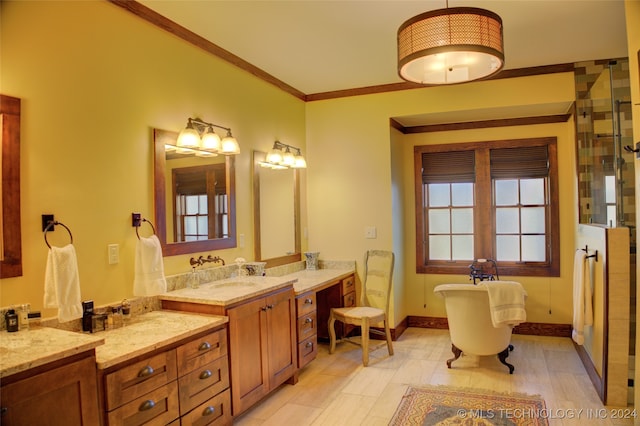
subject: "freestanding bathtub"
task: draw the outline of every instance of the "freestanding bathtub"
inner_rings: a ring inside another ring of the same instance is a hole
[[[492,322],[487,289],[483,285],[465,284],[442,284],[435,287],[434,292],[444,298],[454,358],[447,360],[447,366],[451,369],[451,363],[459,358],[462,353],[484,356],[489,355],[497,355],[501,363],[508,367],[511,375],[515,367],[505,361],[513,347],[510,343],[513,326],[509,325],[494,327]]]

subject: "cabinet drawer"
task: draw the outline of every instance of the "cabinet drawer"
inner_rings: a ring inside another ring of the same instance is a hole
[[[203,403],[208,399],[229,387],[229,375],[228,358],[224,356],[178,379],[179,387],[180,413],[183,415],[198,405]]]
[[[351,307],[356,305],[356,295],[355,291],[347,294],[346,293],[343,297],[343,306],[346,307]]]
[[[177,383],[174,381],[139,397],[108,413],[108,419],[109,425],[120,425],[135,426],[144,424],[155,425],[165,425],[179,417],[179,411],[178,392]]]
[[[138,362],[105,376],[106,394],[106,403],[107,411],[110,411],[118,407],[171,381],[176,379],[177,375],[176,368],[176,354],[173,349]]]
[[[227,354],[227,333],[226,328],[214,332],[203,337],[196,339],[177,348],[178,375],[181,376],[189,373]]]
[[[298,344],[298,368],[302,368],[315,358],[317,354],[317,336],[315,335]]]
[[[182,426],[203,426],[208,425],[213,426],[228,425],[232,423],[230,390],[229,389],[219,394],[200,405],[187,414],[182,417]]]
[[[355,276],[353,275],[342,280],[342,293],[345,295],[350,292],[355,292]]]
[[[298,317],[305,315],[311,312],[316,312],[316,296],[315,292],[310,292],[300,296],[296,298],[297,312]]]
[[[313,312],[301,317],[297,321],[297,341],[300,342],[304,340],[313,335],[317,334],[317,330],[316,311]]]

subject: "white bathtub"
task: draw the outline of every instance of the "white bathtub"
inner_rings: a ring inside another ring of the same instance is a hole
[[[513,347],[510,343],[513,327],[508,325],[494,327],[492,323],[487,290],[484,286],[471,284],[442,284],[433,289],[436,294],[444,298],[454,358],[448,360],[447,364],[450,369],[452,363],[463,353],[482,356],[491,355],[497,355],[502,363],[508,366],[511,374],[515,368],[505,360]]]

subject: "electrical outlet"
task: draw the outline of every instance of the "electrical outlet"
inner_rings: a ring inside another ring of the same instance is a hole
[[[109,244],[108,247],[108,263],[111,264],[115,264],[119,263],[119,245],[117,244]]]
[[[239,248],[244,248],[245,246],[245,235],[243,234],[239,234],[238,243]]]

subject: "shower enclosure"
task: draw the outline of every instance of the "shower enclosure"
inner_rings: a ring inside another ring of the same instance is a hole
[[[602,224],[612,228],[627,227],[629,231],[630,282],[629,287],[630,302],[629,353],[629,364],[633,370],[636,345],[636,313],[636,259],[635,158],[633,136],[629,65],[628,59],[584,62],[575,64],[576,100],[576,132],[580,223]],[[633,400],[634,388],[629,387],[629,398]]]
[[[576,111],[580,223],[595,223],[615,227],[624,226],[630,228],[631,244],[635,251],[635,187],[634,154],[624,149],[625,145],[633,148],[631,105],[628,59],[599,61],[576,64],[576,86],[577,90]]]

